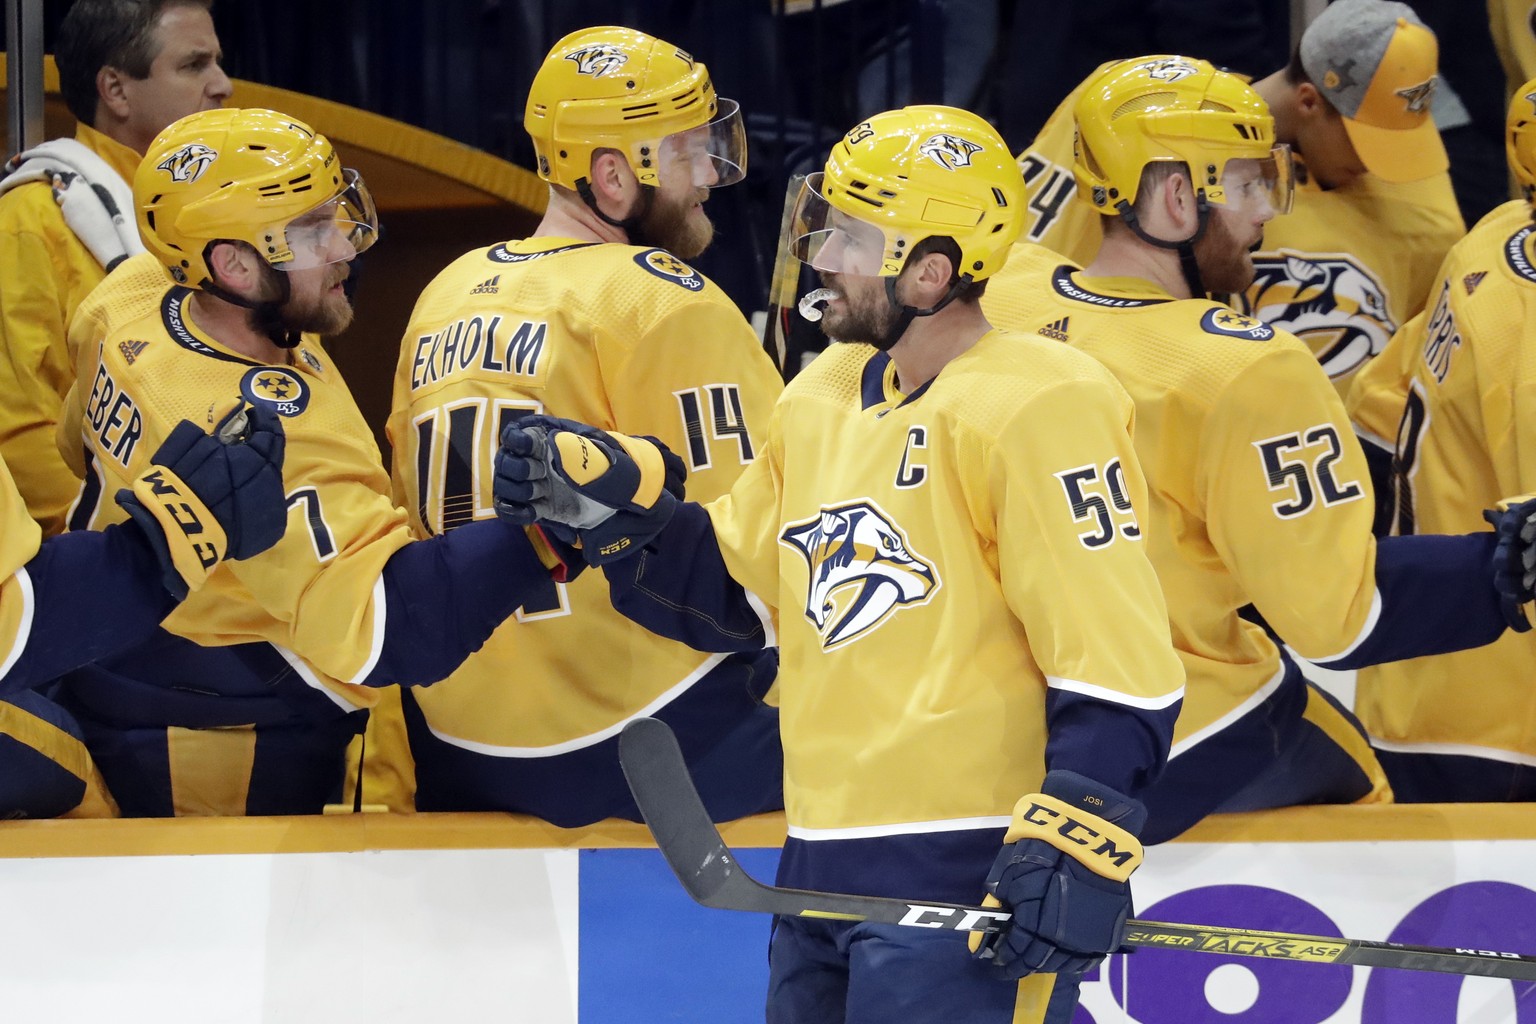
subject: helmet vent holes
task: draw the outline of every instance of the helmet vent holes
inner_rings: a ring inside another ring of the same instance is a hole
[[[1005,193],[999,188],[994,185],[991,189],[994,199],[998,206],[1002,208],[1007,208],[1009,203]],[[1000,229],[1002,225],[998,225],[994,230]]]
[[[1135,113],[1155,107],[1163,107],[1176,103],[1177,97],[1174,93],[1160,92],[1133,97],[1114,110],[1109,117],[1112,121],[1131,113]]]
[[[251,143],[247,148],[252,151],[264,151],[268,148],[267,145]]]
[[[897,194],[891,190],[881,189],[877,194],[883,199],[893,199],[897,198]]]

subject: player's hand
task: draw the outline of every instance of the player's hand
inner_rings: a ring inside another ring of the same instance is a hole
[[[240,404],[207,434],[191,421],[181,421],[151,458],[153,465],[128,488],[119,491],[115,498],[147,535],[161,561],[167,590],[180,599],[200,587],[220,560],[249,558],[275,544],[285,532],[287,514],[282,469],[286,441],[279,416],[271,408]]]
[[[537,524],[562,542],[575,537],[588,564],[600,565],[634,553],[668,524],[687,473],[681,461],[656,439],[610,433],[572,421],[544,416],[527,416],[505,428],[495,460],[494,503],[499,517],[518,526]]]
[[[1142,847],[1137,837],[1147,815],[1140,803],[1071,771],[1053,771],[1047,775],[1042,793],[1026,796],[1017,803],[1012,823],[988,877],[986,905],[1002,905],[1014,915],[1008,930],[989,934],[973,933],[969,941],[972,954],[991,961],[1009,980],[1037,972],[1081,974],[1122,945],[1125,922],[1133,909],[1128,877],[1142,860]]]
[[[1526,632],[1533,628],[1522,606],[1536,598],[1536,495],[1522,495],[1500,501],[1495,508],[1484,512],[1485,519],[1493,525],[1498,537],[1493,563],[1494,584],[1500,596],[1501,609],[1510,627],[1518,632]]]

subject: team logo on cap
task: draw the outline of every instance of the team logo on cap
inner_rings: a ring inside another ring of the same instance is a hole
[[[585,47],[566,55],[565,59],[575,63],[579,74],[595,77],[602,77],[622,67],[628,61],[627,53],[613,44],[598,44]]]
[[[216,151],[202,144],[192,143],[179,149],[157,165],[157,169],[166,171],[173,182],[190,184],[196,182],[218,156]]]
[[[1424,113],[1428,108],[1438,84],[1438,76],[1434,76],[1422,83],[1396,90],[1395,94],[1405,100],[1405,107],[1408,112],[1416,114]]]
[[[1134,65],[1132,69],[1145,71],[1150,78],[1171,84],[1198,73],[1198,67],[1188,61],[1177,58],[1170,58],[1161,60],[1149,61]]]
[[[951,171],[971,165],[971,155],[982,150],[981,146],[966,139],[946,133],[941,133],[933,136],[919,146],[919,152],[927,156],[944,169]]]
[[[926,604],[941,585],[935,566],[911,550],[904,531],[880,508],[868,499],[823,509],[812,518],[786,525],[778,540],[804,557],[810,570],[804,615],[821,636],[822,649],[830,650],[868,635],[902,608]]]
[[[241,382],[241,395],[253,404],[264,404],[282,416],[290,417],[297,416],[306,409],[309,401],[309,389],[300,376],[285,369],[274,367],[259,367],[246,373]]]

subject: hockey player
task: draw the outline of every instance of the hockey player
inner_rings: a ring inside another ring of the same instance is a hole
[[[1143,544],[1145,489],[1128,434],[1131,404],[1105,369],[1065,345],[993,330],[976,302],[1019,230],[1021,179],[1001,137],[977,116],[949,107],[911,107],[870,117],[843,137],[800,196],[797,254],[819,270],[830,295],[823,327],[840,341],[792,380],[774,410],[763,452],[724,497],[703,506],[666,497],[654,444],[558,420],[534,419],[507,430],[497,469],[497,498],[513,520],[539,513],[576,526],[585,551],[606,565],[613,601],[638,621],[707,650],[741,650],[778,642],[788,836],[777,879],[786,886],[949,901],[975,900],[985,887],[1017,916],[981,962],[956,935],[849,921],[778,919],[772,940],[767,1019],[774,1024],[850,1021],[1070,1021],[1082,972],[1118,945],[1144,813],[1136,795],[1160,772],[1182,691],[1182,672],[1170,648],[1164,605]],[[1063,818],[1110,839],[1092,848],[1063,840]],[[610,524],[623,515],[638,520],[623,537]]]
[[[675,45],[625,27],[597,27],[576,32],[555,43],[531,83],[526,119],[550,202],[532,236],[470,251],[445,269],[421,294],[402,342],[389,427],[395,488],[418,536],[434,536],[493,515],[490,470],[502,423],[522,413],[540,411],[658,438],[686,458],[689,494],[704,501],[723,494],[760,450],[781,379],[748,323],[724,293],[684,261],[700,254],[713,232],[704,204],[711,190],[741,180],[746,166],[746,136],[735,101],[717,97],[706,66]],[[617,733],[625,719],[644,713],[676,725],[716,817],[722,820],[782,806],[777,713],[760,702],[775,677],[776,651],[705,655],[647,632],[611,609],[605,583],[595,574],[568,584],[549,584],[443,684],[401,693],[420,810],[501,810],[530,813],[570,828],[611,816],[639,819],[616,757]],[[629,111],[649,106],[651,116],[635,120]],[[594,661],[593,649],[624,653]]]
[[[1336,0],[1308,25],[1292,62],[1252,86],[1274,113],[1276,140],[1294,151],[1297,178],[1293,210],[1265,225],[1251,283],[1232,297],[1235,308],[1291,333],[1307,343],[1343,396],[1354,373],[1380,351],[1396,328],[1425,306],[1429,283],[1446,251],[1465,232],[1447,171],[1447,158],[1428,108],[1438,80],[1437,39],[1406,4],[1382,0]],[[1030,190],[1025,240],[1042,243],[1082,266],[1093,258],[1102,237],[1100,219],[1077,196],[1072,171],[1073,110],[1084,89],[1081,85],[1061,105],[1020,161]],[[1014,273],[1003,278],[1012,289]]]
[[[1144,794],[1150,816],[1144,840],[1170,839],[1211,812],[1327,802],[1375,802],[1390,798],[1385,779],[1357,722],[1324,691],[1306,680],[1288,653],[1240,612],[1249,604],[1302,656],[1341,669],[1489,643],[1506,628],[1490,566],[1496,543],[1494,533],[1376,543],[1371,535],[1372,491],[1362,453],[1336,392],[1296,337],[1206,298],[1206,292],[1242,292],[1253,275],[1252,243],[1288,201],[1288,153],[1274,144],[1274,121],[1255,89],[1201,60],[1157,56],[1118,63],[1088,83],[1077,104],[1077,195],[1104,219],[1104,243],[1082,272],[1064,266],[1040,275],[1005,326],[1063,342],[1101,360],[1131,393],[1136,405],[1136,444],[1152,490],[1147,546],[1168,600],[1174,641],[1185,665],[1188,687],[1166,774]]]
[[[71,720],[55,705],[30,689],[70,670],[138,643],[191,591],[199,590],[221,560],[250,558],[281,538],[285,520],[282,469],[284,438],[278,415],[256,407],[237,409],[217,425],[212,436],[183,420],[150,458],[144,473],[114,496],[127,518],[103,530],[44,538],[0,460],[0,664],[0,730],[7,736],[0,775],[0,802],[9,817],[49,817],[75,809],[93,816],[111,815],[113,806]]]
[[[131,178],[146,147],[163,128],[184,115],[220,106],[231,93],[207,0],[75,0],[60,26],[56,52],[62,94],[77,122],[75,138],[52,140],[12,158],[0,183],[0,386],[8,398],[0,407],[0,448],[32,515],[50,536],[63,530],[65,513],[80,485],[56,450],[54,436],[64,397],[75,377],[66,344],[66,327],[77,306],[119,261],[143,250],[131,213]]]
[[[82,305],[70,339],[81,357],[69,425],[84,445],[86,485],[70,527],[99,529],[123,517],[105,497],[136,476],[172,424],[184,417],[200,418],[236,396],[281,415],[286,432],[287,536],[269,551],[216,573],[166,620],[166,632],[129,653],[68,676],[60,700],[82,723],[92,753],[125,814],[318,812],[340,783],[343,751],[379,683],[430,683],[446,675],[520,604],[548,588],[549,574],[523,531],[495,522],[475,524],[441,538],[412,544],[405,513],[393,504],[373,437],[328,355],[299,332],[336,333],[353,313],[343,287],[350,260],[376,238],[377,220],[366,187],[356,172],[342,167],[330,142],[297,120],[272,111],[221,109],[183,118],[157,137],[134,180],[138,219],[149,253],[131,259]]]
[[[1525,196],[1492,210],[1448,255],[1431,292],[1432,304],[1400,330],[1377,361],[1356,379],[1350,411],[1365,429],[1397,438],[1393,494],[1387,496],[1393,535],[1478,530],[1485,510],[1509,495],[1536,492],[1536,327],[1536,228],[1532,214],[1536,193],[1536,79],[1519,88],[1510,103],[1506,136],[1509,165]],[[1536,799],[1536,703],[1529,686],[1536,667],[1536,633],[1521,630],[1482,648],[1364,669],[1358,675],[1356,708],[1400,801],[1520,801]],[[1393,406],[1402,410],[1396,430],[1361,417]],[[1384,372],[1406,366],[1405,381]]]

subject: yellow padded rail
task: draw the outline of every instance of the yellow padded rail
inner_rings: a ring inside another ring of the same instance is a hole
[[[653,845],[643,825],[611,820],[580,829],[563,829],[529,817],[489,813],[365,814],[279,817],[20,821],[0,823],[0,857],[47,857],[340,852],[413,849],[588,848],[633,848]],[[1187,843],[1224,843],[1536,839],[1536,817],[1522,804],[1475,805],[1469,804],[1299,808],[1211,817],[1177,841]],[[782,814],[766,814],[730,823],[721,828],[727,843],[735,847],[778,847],[786,836]]]

